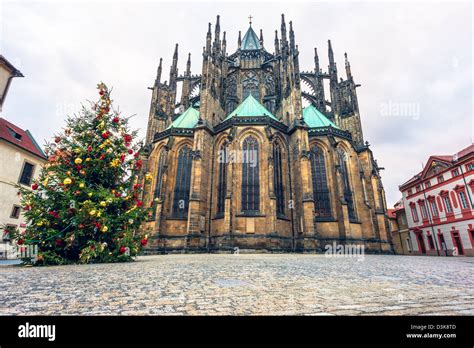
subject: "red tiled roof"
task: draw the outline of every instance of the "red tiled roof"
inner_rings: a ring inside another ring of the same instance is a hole
[[[33,154],[42,158],[47,159],[44,153],[37,143],[28,130],[24,130],[16,126],[3,118],[0,118],[0,138],[21,148]]]
[[[474,144],[472,144],[466,148],[462,150],[457,153],[458,158],[464,157],[464,156],[473,152],[474,152]]]
[[[394,219],[396,218],[395,209],[387,209],[387,214],[389,218],[393,218]]]

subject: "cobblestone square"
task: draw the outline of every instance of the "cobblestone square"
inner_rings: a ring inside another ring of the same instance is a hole
[[[305,254],[189,254],[177,255],[143,256],[133,263],[43,267],[0,266],[0,315],[7,315],[456,315],[474,315],[474,260],[460,257],[456,258],[367,255],[362,260]]]

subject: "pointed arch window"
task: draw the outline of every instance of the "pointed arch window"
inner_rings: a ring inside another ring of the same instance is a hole
[[[242,195],[241,199],[242,203],[242,212],[250,214],[259,212],[260,201],[259,162],[259,150],[258,141],[252,136],[248,136],[244,141],[242,147],[242,187],[241,189]]]
[[[280,144],[276,143],[273,146],[273,159],[274,181],[274,191],[276,198],[277,216],[285,216],[285,200],[283,180],[283,176],[282,169],[283,169],[282,162],[282,150]]]
[[[192,161],[191,150],[189,146],[185,146],[180,149],[178,156],[177,164],[176,181],[174,190],[173,205],[172,207],[173,217],[178,218],[186,218],[188,213],[190,188],[191,173]]]
[[[164,172],[166,159],[166,150],[162,149],[159,155],[158,160],[158,166],[156,179],[156,183],[154,193],[154,198],[158,198],[161,197],[163,181]]]
[[[223,144],[220,148],[219,153],[218,159],[219,157],[218,191],[217,206],[217,211],[218,215],[222,215],[225,210],[225,201],[227,185],[227,175],[228,165],[227,167],[228,149],[227,144]]]
[[[313,196],[315,208],[315,217],[318,219],[324,219],[331,218],[332,216],[330,200],[330,195],[328,187],[324,151],[315,145],[310,148],[311,173],[312,175],[313,192]]]
[[[343,190],[344,198],[347,204],[348,209],[349,221],[357,221],[354,208],[353,196],[349,178],[349,175],[347,163],[347,154],[343,151],[339,151],[338,154],[339,158],[341,175],[343,183]]]

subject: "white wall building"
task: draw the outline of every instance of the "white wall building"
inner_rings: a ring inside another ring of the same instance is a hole
[[[413,254],[440,256],[452,255],[457,256],[474,256],[474,205],[474,144],[451,156],[431,156],[423,170],[408,181],[399,187],[402,194],[409,230],[409,235]]]
[[[5,225],[15,226],[23,230],[26,226],[26,222],[22,213],[20,203],[20,197],[18,194],[17,184],[27,187],[31,187],[32,181],[39,175],[41,167],[46,161],[46,157],[42,150],[38,145],[28,130],[24,130],[18,127],[4,119],[0,117],[0,226]],[[14,248],[10,247],[9,237],[2,229],[0,232],[0,258],[13,256]]]

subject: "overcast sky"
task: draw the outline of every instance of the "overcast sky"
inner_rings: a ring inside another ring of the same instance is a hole
[[[431,154],[452,154],[469,145],[473,138],[473,80],[472,61],[473,11],[471,2],[458,3],[304,2],[257,2],[224,3],[200,2],[174,3],[143,1],[33,1],[2,1],[0,16],[0,53],[13,63],[26,77],[14,79],[1,116],[23,128],[29,129],[41,145],[63,126],[65,115],[75,113],[83,101],[96,99],[95,84],[102,80],[114,89],[113,98],[125,115],[137,114],[132,120],[132,126],[141,129],[141,137],[145,134],[151,94],[147,87],[152,86],[160,56],[164,59],[164,81],[169,79],[169,69],[175,43],[179,43],[179,71],[183,73],[188,52],[192,53],[192,72],[200,75],[202,54],[208,22],[215,23],[216,14],[221,14],[221,31],[227,31],[228,52],[236,50],[238,30],[247,31],[249,14],[253,15],[253,28],[264,30],[265,48],[273,53],[274,30],[280,28],[280,13],[285,13],[287,21],[292,20],[300,53],[300,66],[303,71],[313,69],[313,50],[318,47],[322,68],[327,71],[327,40],[331,39],[340,76],[344,76],[344,52],[348,53],[355,81],[362,85],[357,89],[364,136],[370,143],[380,166],[384,167],[383,180],[389,206],[401,197],[397,187],[416,173]]]

